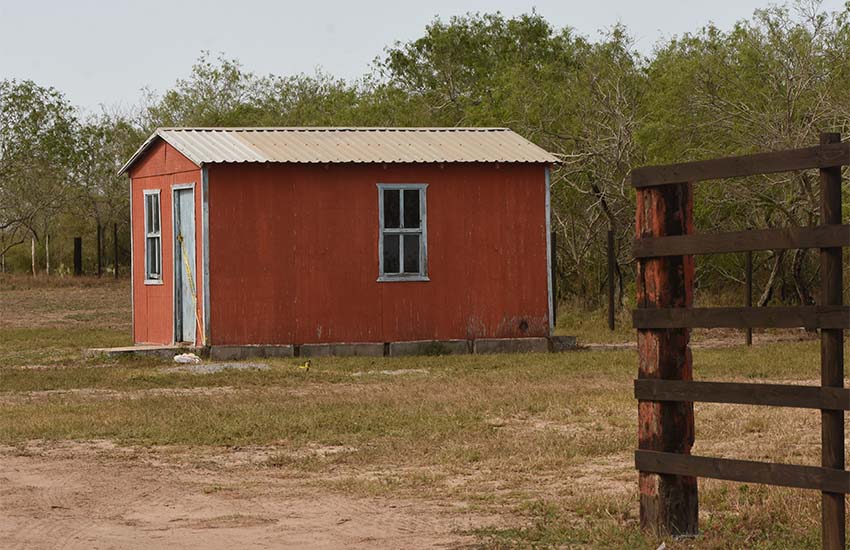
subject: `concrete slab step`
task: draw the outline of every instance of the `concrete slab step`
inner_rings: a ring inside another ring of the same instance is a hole
[[[83,354],[85,358],[110,357],[117,357],[134,355],[137,356],[149,356],[170,359],[179,354],[186,353],[194,353],[200,356],[205,355],[205,349],[201,347],[187,346],[169,346],[147,345],[137,345],[132,346],[105,348],[90,348],[85,350]]]

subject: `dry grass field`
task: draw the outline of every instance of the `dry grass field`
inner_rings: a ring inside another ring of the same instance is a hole
[[[557,355],[511,355],[399,358],[315,358],[309,373],[298,368],[299,360],[261,360],[265,368],[191,375],[160,359],[83,360],[81,348],[130,344],[128,281],[35,281],[0,277],[0,539],[4,548],[277,548],[656,548],[664,541],[668,548],[819,548],[819,495],[815,492],[700,480],[701,536],[689,541],[656,540],[638,529],[637,475],[631,464],[636,442],[636,404],[631,395],[637,360],[634,350],[582,351]],[[818,411],[700,404],[696,405],[697,454],[805,464],[820,462]],[[700,334],[693,354],[697,379],[766,381],[816,384],[819,366],[817,342],[810,339],[759,344],[775,338],[760,334],[753,348],[731,347],[741,336]],[[602,316],[592,322],[565,312],[558,330],[579,334],[581,341],[629,342],[631,330],[606,335]]]

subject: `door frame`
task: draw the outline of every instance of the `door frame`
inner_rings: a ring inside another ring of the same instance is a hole
[[[195,254],[197,257],[197,225],[195,188],[196,184],[193,182],[189,183],[175,184],[171,186],[171,203],[172,233],[171,239],[173,260],[172,293],[172,340],[174,344],[180,342],[177,338],[177,305],[176,301],[177,285],[181,282],[177,279],[181,269],[179,262],[183,253],[178,251],[176,237],[177,235],[176,230],[178,213],[176,196],[179,191],[192,190],[193,206],[192,213],[195,236]],[[198,312],[196,309],[195,314],[196,319],[195,336],[192,346],[196,346],[198,341],[198,333],[197,320]],[[195,281],[196,293],[198,288],[197,281],[197,264],[195,267],[195,273],[192,274]]]

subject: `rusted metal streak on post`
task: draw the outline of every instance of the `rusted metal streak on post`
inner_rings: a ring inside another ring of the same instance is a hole
[[[696,478],[688,475],[666,475],[649,472],[639,472],[641,526],[662,534],[685,535],[696,534],[698,529],[698,491]],[[692,257],[674,256],[661,258],[639,259],[637,263],[637,303],[639,308],[684,308],[692,306],[694,269]],[[637,193],[636,237],[662,237],[689,234],[693,232],[693,190],[690,184],[639,189]],[[688,454],[694,441],[693,403],[640,401],[638,438],[640,449]],[[689,347],[689,330],[684,328],[657,330],[638,330],[639,378],[692,379],[692,362]]]

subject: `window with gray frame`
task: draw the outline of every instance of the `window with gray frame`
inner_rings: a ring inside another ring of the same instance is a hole
[[[160,282],[162,278],[161,218],[160,207],[160,190],[145,190],[144,195],[145,239],[145,278],[147,282]]]
[[[380,236],[379,241],[379,280],[385,281],[398,280],[428,280],[427,275],[426,184],[378,184]]]

